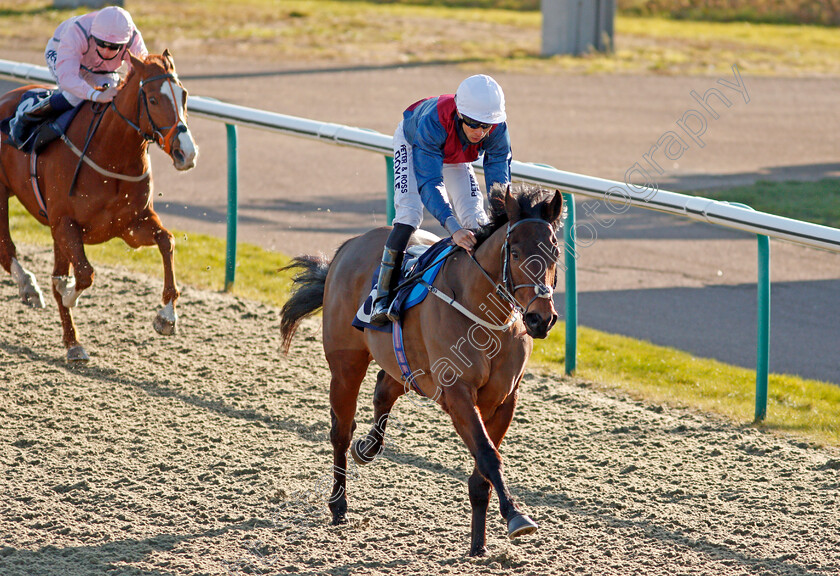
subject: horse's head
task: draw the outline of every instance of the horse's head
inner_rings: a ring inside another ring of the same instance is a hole
[[[553,192],[518,184],[514,193],[509,185],[504,193],[503,202],[508,221],[504,246],[502,250],[502,281],[520,309],[527,332],[532,338],[545,338],[557,319],[557,313],[553,301],[553,288],[557,282],[558,262],[561,253],[555,233],[563,214],[563,198],[559,191]]]
[[[144,61],[131,54],[132,72],[138,82],[137,105],[137,127],[146,138],[153,140],[171,157],[176,170],[188,170],[195,166],[198,150],[186,122],[187,92],[178,79],[173,59],[167,48],[162,55],[148,55]],[[135,78],[128,77],[127,83]]]

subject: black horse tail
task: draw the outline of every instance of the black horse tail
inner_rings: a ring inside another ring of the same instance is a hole
[[[288,353],[292,339],[300,322],[306,317],[318,311],[323,305],[325,283],[330,263],[325,257],[304,255],[294,258],[290,264],[280,270],[300,269],[293,278],[292,295],[282,308],[281,313],[281,330],[284,354]]]

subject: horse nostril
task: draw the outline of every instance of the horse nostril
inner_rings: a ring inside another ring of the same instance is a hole
[[[526,326],[532,329],[537,328],[542,320],[539,315],[535,313],[529,313],[525,315],[525,320]]]
[[[546,330],[550,330],[555,324],[558,319],[558,315],[557,314],[553,314],[549,323]]]

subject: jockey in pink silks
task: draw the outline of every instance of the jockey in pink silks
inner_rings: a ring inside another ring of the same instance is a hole
[[[412,234],[421,225],[424,207],[437,219],[450,235],[454,243],[470,252],[477,242],[471,230],[487,224],[489,220],[484,208],[484,198],[475,176],[471,163],[482,157],[487,192],[496,183],[504,185],[510,182],[511,146],[506,121],[504,93],[498,83],[488,75],[475,75],[463,80],[455,93],[421,100],[406,109],[394,135],[394,153],[395,211],[394,226],[385,244],[370,322],[375,325],[383,325],[398,319],[397,312],[389,310],[393,269],[399,270],[407,244]]]
[[[25,100],[19,108],[11,125],[10,141],[17,146],[25,126],[57,115],[74,107],[86,100],[103,103],[110,102],[117,93],[117,85],[121,79],[120,68],[125,64],[124,75],[130,67],[129,51],[139,58],[144,58],[148,53],[140,33],[136,28],[129,13],[120,7],[111,6],[80,16],[74,16],[60,24],[46,46],[45,55],[47,66],[59,88],[50,97],[39,101]]]

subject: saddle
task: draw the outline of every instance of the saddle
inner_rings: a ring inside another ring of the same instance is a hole
[[[430,246],[426,245],[412,245],[406,251],[400,273],[400,277],[392,305],[401,315],[407,310],[423,301],[429,292],[426,286],[432,284],[449,254],[456,246],[452,243],[451,238],[446,238]],[[373,274],[371,284],[371,291],[363,304],[358,310],[351,325],[362,331],[366,328],[386,332],[392,332],[392,324],[381,326],[372,325],[369,321],[373,310],[373,302],[376,295],[379,272],[378,266]]]
[[[22,151],[30,153],[37,153],[43,150],[48,144],[61,137],[66,131],[81,106],[77,106],[65,112],[54,118],[47,118],[38,123],[27,125],[23,138],[25,143]],[[55,90],[45,89],[34,89],[26,92],[22,96],[18,107],[27,100],[32,100],[36,103],[52,96]],[[8,135],[10,131],[10,124],[16,115],[0,120],[0,132]]]

